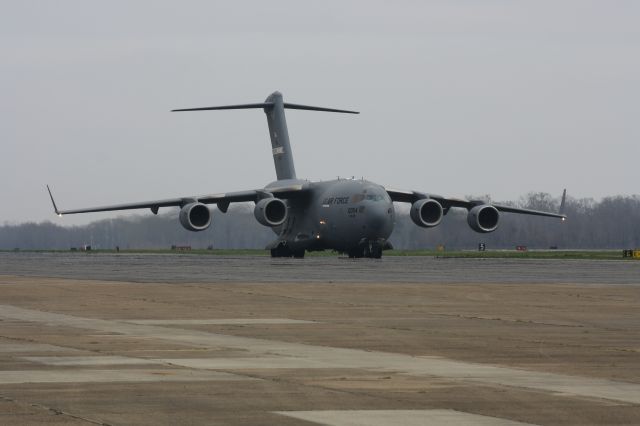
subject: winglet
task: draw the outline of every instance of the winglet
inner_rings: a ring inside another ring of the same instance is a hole
[[[566,220],[565,210],[566,194],[566,187],[563,191],[563,193],[558,214],[564,216],[562,220]]]
[[[59,216],[61,217],[62,215],[59,211],[57,207],[53,197],[50,189],[48,185],[46,185],[47,187],[48,192],[50,196],[54,209],[55,213]]]

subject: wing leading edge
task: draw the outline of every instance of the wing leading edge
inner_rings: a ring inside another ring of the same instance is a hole
[[[445,211],[452,207],[457,208],[463,208],[469,210],[476,206],[480,205],[485,203],[478,201],[474,201],[443,197],[439,195],[429,194],[413,191],[404,191],[385,188],[387,192],[393,201],[400,202],[413,203],[418,200],[429,198],[438,201],[442,206]],[[540,216],[557,218],[564,220],[568,217],[564,213],[564,208],[566,196],[566,189],[563,193],[560,211],[556,213],[525,209],[489,203],[488,205],[495,207],[498,211],[502,212]]]
[[[306,189],[306,185],[293,185],[278,187],[270,187],[266,189],[241,191],[235,192],[182,197],[176,198],[121,204],[66,210],[59,210],[52,195],[51,190],[47,184],[47,188],[56,214],[60,216],[70,214],[127,210],[142,209],[149,208],[156,215],[159,209],[165,207],[181,207],[194,202],[205,204],[217,204],[217,206],[222,212],[226,212],[231,203],[242,202],[256,202],[264,198],[270,198],[272,197],[284,199],[292,198],[302,194]]]

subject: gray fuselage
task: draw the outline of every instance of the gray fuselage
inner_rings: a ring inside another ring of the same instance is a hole
[[[285,244],[292,250],[318,250],[331,249],[343,252],[350,252],[366,245],[384,246],[394,227],[395,213],[393,204],[386,190],[380,185],[364,180],[339,179],[325,182],[290,181],[293,183],[304,184],[308,189],[302,197],[287,199],[288,211],[287,219],[283,225],[273,228],[274,232],[279,235],[278,242]],[[272,183],[282,185],[282,180]],[[265,189],[269,189],[269,184]]]

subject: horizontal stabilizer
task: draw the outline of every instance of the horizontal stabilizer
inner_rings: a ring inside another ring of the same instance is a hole
[[[310,106],[296,104],[286,103],[283,104],[285,109],[290,109],[309,110],[314,111],[335,112],[340,113],[359,114],[359,112],[355,111],[336,109],[320,107]]]
[[[271,107],[274,103],[255,103],[251,104],[247,104],[233,105],[224,106],[204,107],[198,108],[176,109],[172,110],[172,112],[194,111],[217,110],[223,110],[242,109],[265,108]]]
[[[244,104],[236,105],[205,107],[198,108],[176,109],[172,110],[172,112],[196,111],[217,110],[249,109],[254,109],[261,108],[268,109],[274,106],[274,103],[270,102],[265,102],[263,103]],[[285,109],[309,110],[314,111],[335,112],[339,113],[360,114],[356,111],[344,110],[331,108],[319,107],[287,103],[282,103]]]

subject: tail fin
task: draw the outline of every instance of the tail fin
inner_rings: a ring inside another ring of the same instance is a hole
[[[272,153],[276,170],[277,180],[296,179],[296,176],[284,110],[285,108],[292,109],[358,114],[359,112],[346,110],[318,107],[287,103],[283,102],[283,98],[281,93],[276,91],[267,97],[264,103],[247,104],[223,106],[185,109],[177,109],[172,111],[194,111],[213,110],[240,109],[263,108],[267,118],[272,148]]]

